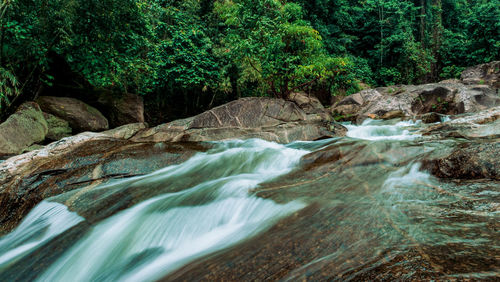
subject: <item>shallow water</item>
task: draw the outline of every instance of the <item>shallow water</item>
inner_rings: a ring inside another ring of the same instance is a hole
[[[496,182],[443,182],[421,169],[421,157],[454,145],[453,141],[441,143],[425,143],[416,132],[422,124],[418,122],[387,122],[368,120],[359,126],[348,125],[348,137],[310,142],[298,142],[282,145],[255,139],[214,142],[214,147],[206,152],[197,154],[184,163],[164,168],[148,175],[108,182],[92,189],[73,191],[46,200],[35,207],[17,228],[0,240],[0,280],[75,281],[152,281],[166,277],[192,280],[201,278],[250,280],[271,279],[330,279],[334,277],[345,279],[395,279],[397,272],[404,279],[494,278],[499,276],[498,266],[500,207],[500,188]],[[339,161],[322,162],[312,156],[314,165],[306,164],[307,154],[331,150],[340,154]],[[54,252],[47,253],[53,246],[58,246]]]

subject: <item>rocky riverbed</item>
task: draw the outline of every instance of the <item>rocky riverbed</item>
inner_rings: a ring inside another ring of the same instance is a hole
[[[494,280],[499,278],[500,218],[500,110],[495,77],[487,71],[487,84],[473,84],[472,76],[485,73],[469,71],[462,81],[400,88],[394,93],[385,89],[373,89],[348,97],[326,110],[316,98],[303,93],[294,94],[289,101],[266,98],[247,98],[238,100],[193,117],[150,128],[140,122],[97,133],[84,132],[0,161],[0,259],[0,281],[87,281],[116,280],[126,281],[183,280]],[[37,103],[29,103],[5,123],[31,129],[30,120],[36,123],[38,139],[50,129]],[[20,143],[5,134],[0,139],[11,152],[20,152],[30,143],[29,136]],[[338,109],[357,104],[354,117],[339,113]],[[370,101],[369,92],[379,98]]]

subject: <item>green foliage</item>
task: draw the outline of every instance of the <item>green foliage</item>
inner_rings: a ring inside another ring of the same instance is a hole
[[[0,5],[0,106],[10,105],[20,94],[26,99],[34,98],[42,87],[49,88],[63,82],[52,70],[54,54],[66,61],[74,72],[80,75],[92,86],[144,95],[161,110],[176,112],[176,117],[192,114],[222,102],[244,96],[258,96],[269,95],[286,98],[293,90],[304,90],[331,95],[348,95],[359,91],[364,83],[372,86],[429,82],[447,78],[457,78],[464,67],[500,59],[500,0],[416,0],[410,1],[388,0],[183,0],[3,0]]]
[[[1,45],[1,65],[14,71],[21,85],[21,90],[25,90],[26,85],[35,86],[41,84],[50,84],[51,79],[46,74],[50,60],[49,53],[53,52],[63,57],[70,63],[74,70],[80,73],[92,84],[97,87],[117,87],[123,90],[142,91],[142,86],[149,76],[149,69],[147,58],[148,52],[148,32],[147,23],[141,15],[136,1],[100,0],[57,0],[51,1],[31,0],[3,1]]]
[[[206,34],[206,29],[201,20],[192,14],[196,9],[196,1],[191,1],[190,6],[187,0],[179,7],[168,5],[161,7],[156,19],[154,30],[154,34],[156,46],[154,54],[157,69],[156,70],[159,79],[158,86],[161,88],[178,88],[188,90],[201,90],[209,88],[217,88],[219,83],[220,70],[217,59],[213,53],[213,44],[210,38]]]
[[[5,104],[9,105],[12,98],[17,96],[19,91],[18,88],[18,83],[17,79],[13,74],[11,71],[7,70],[2,67],[0,67],[0,108],[1,110],[3,104],[6,103]]]
[[[256,83],[262,93],[269,93],[277,97],[287,97],[291,92],[336,76],[343,71],[346,64],[345,59],[329,57],[324,51],[321,37],[318,32],[302,19],[302,10],[299,5],[275,0],[257,1],[240,0],[236,1],[217,1],[215,11],[224,22],[226,29],[226,33],[222,40],[224,53],[238,66],[240,77],[237,83],[241,85]]]
[[[461,75],[461,74],[465,69],[465,67],[460,67],[453,65],[449,66],[447,66],[443,67],[441,71],[440,78],[445,79],[459,79]]]
[[[325,40],[325,45],[331,56],[348,54],[365,59],[373,70],[372,78],[380,85],[404,83],[405,84],[434,81],[440,78],[440,74],[447,76],[451,70],[443,68],[454,66],[463,67],[500,59],[499,47],[500,15],[499,10],[500,4],[499,0],[427,0],[419,1],[375,0],[318,0],[314,1],[294,0],[302,5],[307,12],[305,16],[320,33]]]

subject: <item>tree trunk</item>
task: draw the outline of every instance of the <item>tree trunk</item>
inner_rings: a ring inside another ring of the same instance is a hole
[[[431,71],[432,79],[435,80],[438,78],[438,74],[439,68],[438,63],[440,60],[439,55],[439,51],[441,47],[443,27],[442,24],[442,4],[441,0],[433,0],[433,13],[434,11],[433,20],[434,20],[432,32],[432,54],[434,61],[431,66]]]
[[[426,19],[426,1],[424,0],[420,0],[420,41],[422,45],[423,48],[425,49],[426,44],[425,41]]]

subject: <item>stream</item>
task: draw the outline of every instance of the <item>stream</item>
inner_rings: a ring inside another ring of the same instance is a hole
[[[419,122],[366,120],[362,125],[347,125],[347,137],[283,145],[256,139],[213,142],[210,150],[198,153],[183,163],[166,167],[147,175],[109,181],[98,186],[72,191],[44,200],[35,207],[14,230],[0,239],[0,281],[136,281],[220,279],[231,280],[309,280],[476,279],[500,279],[500,186],[496,181],[445,181],[432,176],[422,166],[421,160],[455,147],[460,141],[452,140],[426,141],[417,131],[423,125]],[[110,200],[118,192],[124,203],[135,203],[125,207],[121,200]]]

